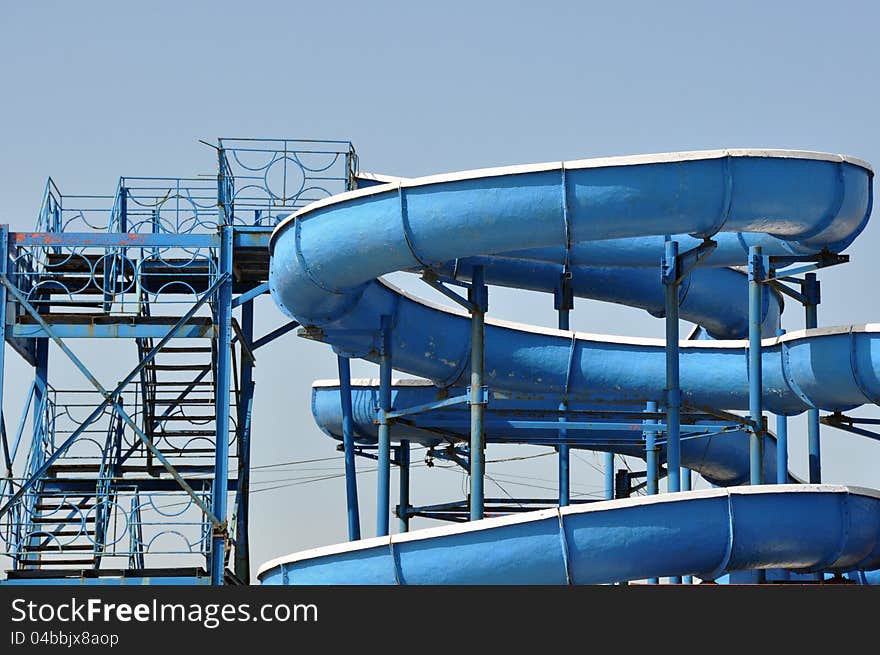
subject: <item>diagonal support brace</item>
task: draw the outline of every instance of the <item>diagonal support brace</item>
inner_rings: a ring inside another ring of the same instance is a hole
[[[194,304],[131,372],[111,391],[107,391],[80,360],[55,333],[39,312],[32,306],[5,274],[0,274],[0,281],[30,315],[37,321],[46,333],[102,395],[104,399],[83,422],[44,462],[34,474],[11,495],[9,501],[0,508],[0,517],[6,514],[9,510],[48,470],[64,453],[85,430],[93,422],[100,416],[109,405],[114,405],[122,418],[133,428],[138,436],[166,468],[183,489],[206,514],[215,526],[221,524],[218,520],[176,470],[168,463],[151,442],[137,427],[129,416],[117,404],[118,397],[128,385],[178,331],[185,325],[216,291],[228,276],[224,274],[219,276],[215,282],[198,301]]]

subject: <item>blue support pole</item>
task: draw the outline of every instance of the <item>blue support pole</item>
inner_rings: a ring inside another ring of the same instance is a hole
[[[231,225],[225,224],[220,227],[221,240],[219,262],[220,273],[226,276],[217,293],[216,305],[217,351],[215,390],[215,454],[214,477],[212,492],[212,513],[220,522],[220,528],[214,527],[212,533],[211,562],[210,569],[212,585],[222,585],[224,581],[227,530],[226,526],[229,464],[228,459],[231,371],[230,360],[232,336],[232,261],[233,229]]]
[[[643,434],[646,445],[646,493],[649,495],[656,495],[659,490],[659,449],[656,444],[657,433],[652,430],[646,430]],[[646,412],[657,412],[658,406],[655,401],[648,401],[645,408]],[[659,578],[648,578],[647,584],[659,584]],[[644,422],[649,425],[658,423],[656,419],[649,419]]]
[[[777,456],[776,467],[776,480],[778,484],[786,484],[788,481],[788,445],[787,422],[787,417],[781,414],[776,416],[776,452]],[[781,336],[785,334],[785,330],[781,328],[777,330],[777,336]]]
[[[249,496],[251,429],[251,420],[254,394],[253,363],[250,357],[244,356],[241,359],[240,382],[240,395],[237,414],[237,423],[239,431],[238,475],[237,496],[238,504],[236,512],[235,572],[237,577],[248,585],[250,581],[249,534]],[[248,343],[242,346],[242,352],[253,344],[254,320],[253,300],[241,304],[241,334]]]
[[[343,426],[343,444],[349,540],[353,541],[361,539],[360,527],[359,508],[354,447],[354,427],[352,413],[350,359],[339,354],[337,360],[340,384],[340,391]]]
[[[399,523],[399,532],[409,532],[409,517],[408,512],[410,504],[409,494],[410,490],[410,442],[407,440],[401,440],[399,448],[399,506],[400,510]]]
[[[615,457],[613,452],[604,452],[604,499],[609,500],[614,499],[615,475]]]
[[[760,246],[751,246],[749,250],[748,272],[749,296],[749,404],[751,424],[750,445],[750,485],[759,485],[763,483],[763,445],[764,427],[762,395],[763,391],[762,370],[762,355],[761,330],[763,305],[762,290],[762,281],[764,277],[764,269],[762,253]],[[764,571],[756,571],[756,583],[764,582]]]
[[[750,485],[760,485],[763,481],[763,429],[762,382],[762,350],[761,337],[763,260],[760,246],[752,246],[749,250],[748,275],[749,293],[749,347],[748,351],[749,385],[749,408],[752,425],[750,431]]]
[[[568,444],[561,443],[558,448],[558,502],[560,507],[570,505],[570,448]],[[558,311],[558,329],[567,331],[570,329],[570,304],[567,290],[566,279],[563,275],[559,293],[560,299]],[[566,419],[565,412],[567,408],[567,399],[563,398],[559,406],[560,414],[560,422],[564,423]],[[568,432],[562,427],[559,432],[560,441],[565,441]]]
[[[646,430],[643,434],[646,445],[646,491],[648,495],[654,495],[658,493],[659,489],[658,481],[659,479],[659,449],[656,444],[656,439],[657,433],[652,430]],[[658,407],[656,401],[648,401],[646,404],[646,412],[656,412]],[[657,419],[649,419],[644,422],[647,424],[657,424]]]
[[[667,424],[667,463],[668,468],[667,485],[669,493],[680,491],[680,410],[681,400],[679,362],[679,307],[678,258],[678,242],[668,240],[665,244],[664,263],[666,349],[666,402]]]
[[[378,419],[378,462],[377,517],[376,536],[385,536],[389,534],[390,480],[390,424],[387,414],[391,409],[392,374],[391,331],[391,316],[382,314],[381,321],[381,351],[379,355],[380,377]]]
[[[483,389],[484,379],[484,355],[485,313],[487,306],[487,289],[482,266],[474,266],[469,296],[471,307],[471,368],[470,391],[470,413],[471,417],[470,438],[470,520],[478,520],[484,517],[485,437],[484,432],[484,418],[486,402]]]
[[[818,409],[811,409],[807,411],[808,434],[809,469],[809,482],[818,484],[822,481],[821,468],[820,427]],[[820,300],[820,286],[815,273],[806,273],[804,290],[807,301],[804,305],[805,309],[805,328],[810,329],[816,328],[818,324],[817,315],[817,306]]]
[[[6,477],[12,479],[12,455],[8,441],[7,441],[3,410],[6,331],[6,317],[7,293],[5,285],[0,285],[0,422],[3,422],[2,431],[5,471]],[[8,225],[0,225],[0,274],[6,275],[7,271]],[[3,488],[5,492],[5,480]],[[2,496],[0,496],[0,502],[2,502]]]

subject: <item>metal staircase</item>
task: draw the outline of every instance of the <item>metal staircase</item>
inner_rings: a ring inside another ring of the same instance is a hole
[[[277,221],[310,201],[352,188],[357,159],[349,142],[220,139],[216,178],[123,178],[109,196],[64,196],[52,180],[48,180],[35,231],[12,233],[0,225],[0,334],[34,369],[34,376],[16,433],[7,436],[4,416],[2,442],[7,474],[0,482],[0,537],[8,562],[7,581],[99,582],[110,580],[187,583],[247,581],[249,567],[247,533],[251,402],[253,390],[254,349],[291,329],[290,323],[257,340],[253,334],[254,300],[268,291],[269,237]],[[50,349],[52,360],[67,358],[81,372],[85,385],[61,389],[49,384]],[[118,339],[134,341],[129,363],[103,344]],[[92,369],[96,361],[117,373],[112,383],[102,382]],[[93,346],[81,354],[85,340]]]

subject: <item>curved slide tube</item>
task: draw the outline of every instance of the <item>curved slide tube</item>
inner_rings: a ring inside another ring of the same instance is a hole
[[[372,359],[377,343],[363,332],[379,325],[381,314],[393,316],[394,367],[442,385],[464,384],[470,354],[468,315],[412,298],[374,279],[385,272],[520,249],[524,246],[581,241],[667,232],[712,235],[719,229],[769,233],[816,252],[850,240],[863,229],[870,209],[871,172],[861,164],[836,156],[795,153],[757,154],[753,151],[724,151],[652,159],[630,158],[499,169],[411,180],[391,188],[385,185],[340,195],[311,205],[280,224],[273,235],[270,289],[281,309],[310,329],[308,336],[324,340],[353,355]],[[489,320],[486,331],[486,368],[490,386],[505,390],[584,394],[599,403],[635,405],[656,397],[665,384],[664,351],[662,341],[580,335]],[[765,406],[774,413],[795,414],[810,408],[846,409],[880,399],[880,357],[877,328],[870,327],[794,334],[765,341]],[[745,342],[682,343],[681,378],[685,403],[733,410],[747,408]],[[574,348],[574,368],[569,376],[568,364]]]
[[[745,484],[749,481],[749,435],[744,430],[696,437],[685,436],[681,442],[681,464],[700,474],[710,483],[724,487]],[[522,443],[554,445],[558,442],[558,429],[514,428],[511,422],[524,417],[524,411],[541,411],[544,420],[557,421],[560,397],[543,394],[520,394],[510,397],[491,393],[484,424],[487,443]],[[467,440],[470,424],[468,405],[454,405],[408,417],[408,424],[394,423],[391,428],[391,440],[398,441],[403,439],[429,446],[435,446],[447,440],[461,442]],[[566,439],[576,447],[644,458],[646,449],[640,432],[591,430],[587,432],[569,432]],[[376,444],[378,427],[375,420],[378,403],[378,379],[352,380],[352,404],[355,441]],[[315,381],[312,391],[312,413],[321,430],[335,439],[342,440],[342,417],[339,383],[335,380]],[[392,390],[392,407],[412,407],[439,400],[439,391],[427,380],[394,380]],[[776,482],[776,439],[769,435],[764,442],[763,476],[766,483]],[[597,409],[574,398],[569,398],[569,411]],[[702,421],[698,427],[717,430],[718,423]],[[450,396],[465,394],[465,389],[452,389]],[[665,450],[661,439],[661,462],[665,462]],[[641,408],[632,407],[626,409],[638,412]],[[589,419],[595,423],[601,423],[603,419]],[[790,482],[799,481],[789,474]]]
[[[372,584],[376,585],[449,584],[595,584],[660,576],[695,575],[710,581],[730,571],[776,568],[804,571],[843,571],[880,568],[880,497],[877,492],[842,486],[820,485],[764,485],[731,489],[703,490],[571,506],[369,539],[301,552],[268,562],[257,573],[262,584]]]
[[[315,202],[280,224],[273,235],[270,287],[278,306],[305,326],[302,335],[327,342],[345,354],[375,360],[379,317],[392,316],[394,368],[426,378],[439,388],[464,384],[469,364],[469,320],[465,313],[419,300],[375,278],[390,271],[431,268],[440,274],[466,278],[469,265],[484,264],[493,283],[546,290],[559,275],[559,259],[568,259],[578,294],[660,311],[655,262],[665,234],[681,235],[682,247],[712,236],[719,246],[684,286],[682,313],[715,337],[743,336],[743,302],[719,303],[717,289],[742,283],[741,273],[716,268],[740,264],[749,244],[760,243],[771,254],[810,254],[841,251],[862,231],[870,214],[872,173],[865,163],[841,156],[799,152],[741,150],[620,158],[495,169],[393,182]],[[562,394],[593,407],[640,407],[647,400],[660,400],[665,380],[663,341],[582,334],[487,320],[485,362],[489,388],[506,393]],[[764,340],[764,408],[776,413],[795,414],[809,408],[846,409],[880,399],[880,326],[868,325],[801,332]],[[728,543],[740,542],[751,557],[728,559],[710,571],[691,560],[709,554],[707,542],[674,539],[653,558],[627,552],[608,557],[600,573],[567,577],[570,582],[589,582],[693,573],[712,578],[718,571],[756,568],[851,569],[877,566],[870,556],[849,562],[842,554],[810,562],[812,530],[783,558],[775,545],[761,549],[762,528],[748,511],[741,518],[754,543],[729,535]],[[712,340],[681,343],[681,383],[685,404],[733,410],[748,407],[746,342]],[[649,518],[649,532],[703,531],[703,521],[684,518],[718,490],[707,495],[677,494],[559,510],[553,519],[562,526],[564,513],[601,522],[628,508]],[[312,581],[328,583],[347,575],[337,554],[361,567],[375,557],[366,541],[292,559],[306,563],[294,568],[322,572]],[[769,516],[818,499],[800,492],[817,489],[785,485],[757,495]],[[485,582],[493,579],[474,567],[461,567],[463,579],[441,575],[422,561],[423,568],[393,570],[413,582]],[[452,528],[411,533],[403,541],[469,540],[469,534],[499,527],[487,520]],[[699,467],[699,462],[684,462],[724,485],[742,481],[741,453],[735,453],[733,466]],[[518,576],[536,582],[543,581],[543,553],[528,551]],[[766,293],[764,334],[776,328],[781,302]],[[503,519],[513,525],[537,525],[544,521],[540,512]],[[453,569],[464,553],[459,545],[437,565]],[[745,441],[702,438],[705,448]],[[646,562],[645,574],[613,573]],[[516,540],[505,542],[503,557],[519,548]],[[506,536],[500,531],[488,538],[488,549]],[[878,520],[875,498],[871,495],[870,520]],[[727,495],[728,520],[735,502]],[[630,270],[603,271],[600,264]],[[616,273],[624,284],[607,283]]]

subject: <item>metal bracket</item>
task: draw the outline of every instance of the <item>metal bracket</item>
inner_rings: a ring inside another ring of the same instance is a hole
[[[677,256],[674,261],[669,261],[664,257],[662,263],[662,270],[661,279],[664,284],[678,284],[717,248],[717,242],[711,239],[705,238],[701,244]]]
[[[873,419],[853,417],[837,412],[819,418],[820,423],[848,432],[876,440],[880,440],[880,433],[862,428],[856,427],[856,424],[871,425],[880,425],[880,419]]]
[[[461,283],[462,286],[468,289],[468,299],[464,298],[450,289],[441,281],[436,272],[431,269],[423,269],[421,276],[422,281],[456,303],[463,307],[470,312],[479,310],[479,303],[472,299],[472,286]]]
[[[472,389],[471,385],[467,387],[467,401],[469,405],[488,405],[489,399],[489,387],[484,385],[479,387],[475,399],[471,398]]]

